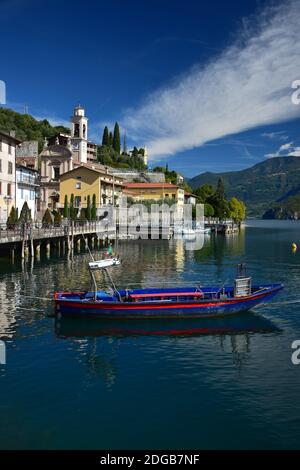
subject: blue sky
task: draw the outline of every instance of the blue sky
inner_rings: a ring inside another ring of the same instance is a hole
[[[300,154],[300,107],[291,103],[291,83],[300,77],[300,0],[282,1],[271,6],[269,1],[197,1],[193,0],[97,1],[92,0],[63,2],[55,0],[0,0],[0,36],[1,52],[0,79],[7,83],[7,106],[23,113],[26,104],[30,113],[39,118],[47,118],[54,123],[67,123],[74,107],[79,102],[85,107],[89,122],[89,137],[94,141],[100,141],[104,123],[119,121],[122,129],[126,129],[129,145],[149,146],[151,165],[168,163],[171,167],[190,177],[204,171],[233,171],[250,166],[272,155]]]

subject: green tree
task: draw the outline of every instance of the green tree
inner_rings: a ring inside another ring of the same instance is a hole
[[[62,221],[62,217],[60,211],[55,211],[54,216],[54,225],[56,226],[60,226]]]
[[[64,202],[64,206],[63,215],[65,219],[69,218],[69,210],[68,201],[68,197],[69,196],[65,195]]]
[[[106,125],[104,128],[102,140],[102,145],[109,146],[109,133],[108,128]]]
[[[221,219],[222,219],[226,218],[229,214],[229,206],[228,202],[226,198],[223,180],[222,178],[219,178],[216,191],[214,195],[210,198],[208,199],[208,203],[212,203],[210,204],[214,207],[215,215],[215,216]]]
[[[214,215],[214,210],[213,206],[207,203],[205,203],[204,206],[204,216],[207,217],[213,217]]]
[[[49,209],[50,208],[47,208],[44,214],[42,221],[42,226],[46,228],[51,227],[53,222],[51,213]]]
[[[70,206],[69,215],[71,220],[75,220],[76,216],[76,213],[74,205],[74,194],[71,194],[70,201]]]
[[[197,197],[198,201],[204,203],[210,199],[211,199],[215,192],[213,187],[212,186],[212,185],[206,183],[200,187],[194,190],[194,193]]]
[[[87,198],[87,204],[86,213],[86,217],[88,221],[91,221],[91,202],[90,195],[88,195]]]
[[[12,207],[9,216],[7,220],[7,229],[14,229],[18,222],[18,213],[17,209],[13,206]]]
[[[27,201],[25,201],[22,208],[19,219],[20,224],[21,223],[30,223],[32,220],[31,215],[31,211],[28,206]]]
[[[120,132],[118,123],[116,122],[114,127],[113,140],[113,148],[119,155],[120,153],[121,148],[120,141]]]
[[[246,208],[245,204],[241,201],[234,197],[230,200],[229,205],[229,215],[235,222],[239,223],[243,220],[245,219],[246,213]]]
[[[111,146],[112,148],[113,144],[113,135],[111,131],[110,130],[109,137],[109,146]]]
[[[97,195],[93,194],[92,199],[91,217],[91,220],[96,220],[97,213],[96,202],[96,196]]]

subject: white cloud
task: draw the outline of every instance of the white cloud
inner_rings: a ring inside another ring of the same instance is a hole
[[[151,157],[157,157],[196,147],[212,140],[259,126],[280,122],[294,118],[299,114],[299,108],[291,103],[291,82],[300,76],[299,66],[300,46],[300,0],[292,0],[285,3],[261,11],[255,25],[247,26],[239,35],[238,41],[208,63],[203,67],[196,66],[172,84],[150,95],[142,105],[136,109],[127,110],[122,123],[130,135],[138,141],[147,142]]]
[[[292,148],[293,142],[291,142],[281,145],[279,149],[279,153],[286,151]]]
[[[287,140],[289,136],[285,135],[285,131],[278,131],[276,132],[266,132],[261,134],[262,137],[264,137],[274,140],[272,139],[279,140]]]
[[[265,155],[265,157],[270,158],[284,156],[300,156],[300,147],[295,146],[293,141],[280,146],[278,150],[274,153],[272,153]]]
[[[298,156],[299,158],[300,154],[300,147],[294,147],[292,151],[287,155],[292,156]]]

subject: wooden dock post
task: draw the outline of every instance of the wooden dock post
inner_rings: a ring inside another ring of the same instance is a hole
[[[51,241],[47,240],[46,245],[46,255],[48,259],[50,257],[51,249],[50,242]]]
[[[36,251],[36,258],[39,259],[40,259],[40,243],[39,241],[36,245],[35,249]]]
[[[34,258],[34,244],[33,239],[31,236],[30,243],[30,247],[31,257]]]

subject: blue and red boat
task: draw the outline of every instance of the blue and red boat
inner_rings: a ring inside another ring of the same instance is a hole
[[[57,316],[68,317],[95,318],[104,319],[120,319],[197,318],[228,315],[234,313],[247,311],[261,303],[271,300],[283,287],[282,283],[262,284],[252,286],[252,278],[245,275],[245,266],[240,264],[238,274],[232,286],[201,286],[174,288],[117,289],[108,271],[108,267],[120,264],[118,258],[89,262],[89,269],[94,290],[78,292],[55,292],[54,297]],[[102,271],[106,276],[110,285],[109,290],[98,290],[94,271]]]

